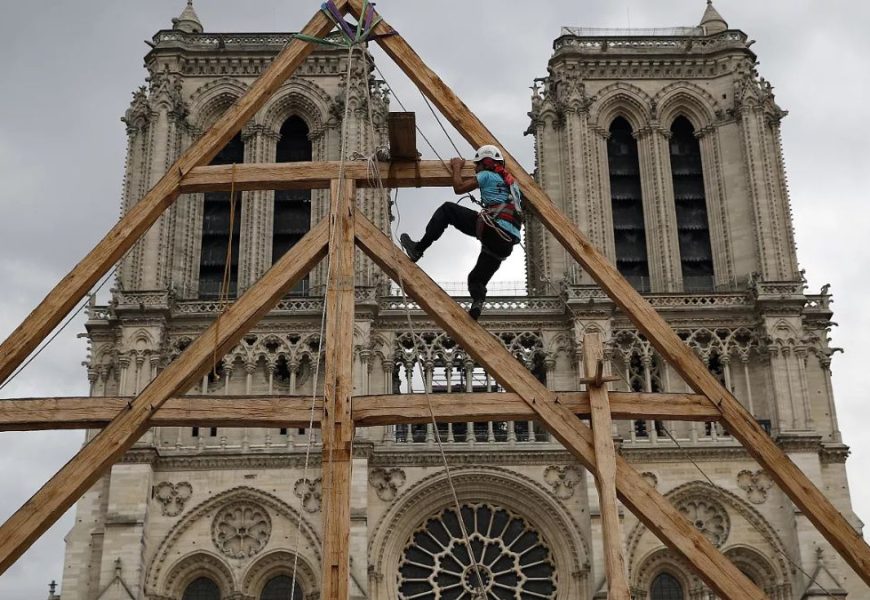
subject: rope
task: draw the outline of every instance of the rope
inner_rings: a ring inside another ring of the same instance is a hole
[[[445,168],[450,171],[449,163],[441,156],[425,134],[419,125],[415,123],[415,128],[420,135]],[[374,68],[381,78],[388,90],[396,100],[404,112],[409,112],[402,102],[377,65],[374,63]]]
[[[326,300],[325,293],[321,315],[321,324],[312,390],[312,395],[309,413],[309,425],[302,479],[303,484],[307,484],[310,461],[311,448],[314,442],[314,424],[320,365],[326,321]],[[295,600],[296,578],[298,570],[299,551],[301,539],[301,525],[302,515],[300,511],[296,526],[290,600]],[[350,104],[345,98],[345,113],[342,122],[339,177],[339,181],[343,180],[344,175],[348,120]],[[349,90],[352,71],[354,45],[349,45],[348,50],[348,66],[345,79],[345,90]],[[331,261],[327,255],[326,281],[328,286],[331,269]],[[338,221],[337,219],[332,225],[329,238],[331,243],[334,238]],[[345,187],[340,184],[336,201],[343,199]],[[333,448],[331,445],[329,462],[332,463],[333,453]],[[321,478],[322,494],[326,492],[323,486],[323,480]],[[351,444],[351,458],[353,454],[353,438]]]
[[[235,185],[236,164],[233,163],[231,171],[230,212],[228,238],[225,259],[224,271],[219,291],[218,300],[219,311],[215,323],[215,339],[213,347],[213,357],[212,373],[217,380],[220,377],[217,371],[217,354],[218,348],[220,327],[222,319],[225,313],[229,297],[229,286],[231,281],[232,261],[232,246],[235,222],[235,210],[236,206]]]
[[[435,437],[457,514],[457,518],[480,591],[479,597],[485,599],[486,594],[480,567],[474,552],[462,514],[461,505],[441,438],[430,396],[429,387],[422,364],[419,360],[417,362],[424,385],[424,391]],[[418,338],[414,330],[410,309],[405,292],[403,279],[401,273],[397,272],[398,283],[402,292],[405,314],[416,352]],[[389,195],[385,190],[377,161],[373,160],[369,163],[376,177],[377,185],[377,191],[385,202],[389,203]],[[369,86],[365,85],[368,110],[368,117],[373,147],[376,137]],[[399,252],[391,228],[390,232],[393,243],[392,251],[395,255]],[[399,223],[401,218],[399,214],[398,201],[398,187],[395,202]],[[387,88],[391,89],[388,83]],[[371,156],[375,157],[376,152]]]
[[[659,421],[661,428],[674,445],[683,453],[685,457],[711,486],[717,489],[721,488],[719,487],[694,459],[690,451],[686,448],[682,446],[665,425],[664,421]],[[777,552],[794,568],[801,572],[810,582],[818,587],[826,596],[832,600],[836,600],[828,590],[823,586],[798,563],[791,558],[784,550],[772,545]],[[618,375],[627,387],[629,391],[633,388],[625,373],[616,369]]]
[[[467,197],[482,208],[479,218],[483,220],[486,225],[494,229],[499,236],[506,242],[516,242],[526,253],[526,248],[524,244],[521,240],[518,241],[512,236],[497,225],[492,217],[486,211],[486,207],[471,194],[467,194],[458,199],[457,203]],[[459,157],[461,157],[461,153],[438,114],[424,93],[417,88],[431,113]],[[407,109],[377,65],[373,65],[376,72],[378,73],[388,90],[393,96],[402,109],[407,112]],[[450,170],[448,164],[438,152],[422,130],[415,122],[416,129],[429,147],[440,161],[444,167]]]
[[[8,385],[56,339],[77,316],[89,305],[91,297],[100,291],[116,272],[118,267],[116,265],[105,277],[83,303],[68,318],[53,334],[52,336],[43,342],[41,346],[0,385],[0,392]],[[126,257],[127,253],[119,260],[120,264]]]

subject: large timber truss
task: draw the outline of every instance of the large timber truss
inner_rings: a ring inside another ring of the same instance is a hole
[[[550,200],[545,193],[506,151],[505,156],[537,217],[631,319],[697,394],[608,394],[601,368],[601,342],[594,334],[584,339],[585,392],[554,393],[540,383],[364,216],[353,209],[356,188],[369,185],[366,166],[324,162],[204,167],[313,51],[310,43],[297,39],[290,43],[242,98],[174,164],[146,196],[129,211],[0,346],[0,382],[4,381],[182,192],[207,191],[305,188],[331,188],[330,216],[319,223],[236,302],[151,383],[135,398],[61,398],[0,401],[0,430],[78,427],[103,429],[0,528],[0,573],[4,572],[152,426],[192,424],[235,426],[303,426],[307,421],[303,398],[189,398],[178,400],[207,371],[214,352],[225,353],[327,254],[330,264],[326,300],[326,364],[323,402],[318,404],[323,439],[324,536],[322,590],[324,599],[348,599],[351,449],[355,426],[424,422],[432,416],[419,395],[352,397],[353,281],[356,245],[403,287],[433,319],[510,392],[506,394],[454,394],[431,397],[435,418],[454,421],[537,418],[595,476],[600,492],[609,598],[629,599],[619,529],[617,498],[666,544],[687,560],[721,598],[759,600],[767,597],[613,449],[610,417],[720,420],[868,585],[870,581],[870,548],[829,501],[793,463],[652,308]],[[397,33],[376,41],[473,147],[499,142]],[[450,185],[450,172],[439,162],[381,164],[386,187]],[[323,38],[334,24],[319,11],[301,33]],[[334,0],[340,11],[360,18],[364,0]],[[394,32],[383,20],[374,33]],[[592,429],[578,417],[591,418]]]

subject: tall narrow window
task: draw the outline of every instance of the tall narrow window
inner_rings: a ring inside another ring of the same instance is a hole
[[[275,194],[272,247],[272,262],[277,261],[285,252],[299,241],[310,228],[311,210],[311,190],[277,190]],[[276,160],[282,162],[312,161],[312,145],[310,140],[308,127],[302,119],[293,115],[285,121],[280,131],[280,139],[277,145]],[[307,292],[309,281],[307,277],[294,287],[291,293],[302,295]]]
[[[228,245],[231,249],[230,275],[226,292],[229,297],[235,297],[237,291],[239,246],[241,213],[241,193],[235,193],[234,212],[231,213],[230,193],[226,192],[206,192],[204,196],[201,252],[199,274],[199,297],[204,298],[218,298],[220,294],[226,266]],[[243,163],[244,159],[244,146],[240,135],[236,135],[212,161],[212,165]]]
[[[183,600],[220,600],[221,596],[219,588],[211,579],[205,577],[201,577],[196,579],[187,586],[182,596]]]
[[[674,122],[671,129],[670,153],[683,282],[685,291],[709,291],[713,289],[713,264],[700,147],[692,125],[685,117],[680,116]]]
[[[673,576],[667,573],[660,573],[654,580],[651,586],[650,593],[650,600],[684,600],[684,596],[682,587],[677,579]]]
[[[633,136],[630,124],[623,117],[617,117],[610,126],[610,136],[607,144],[617,269],[638,291],[649,291],[649,274],[646,244],[644,215],[642,199],[637,142]]]

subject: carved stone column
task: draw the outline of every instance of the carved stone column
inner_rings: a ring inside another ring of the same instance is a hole
[[[712,126],[696,132],[700,147],[706,203],[714,270],[714,281],[717,289],[732,289],[736,282],[736,278],[728,209],[726,179],[722,170],[722,161],[719,131],[718,127]]]
[[[652,292],[674,292],[682,290],[682,279],[672,178],[670,168],[670,153],[669,146],[670,132],[655,123],[636,132],[638,145],[645,224],[651,286]]]
[[[240,293],[252,285],[272,266],[272,241],[274,206],[274,190],[258,190],[242,192],[242,218],[240,232],[239,281]],[[270,163],[275,161],[277,144],[280,138],[280,134],[263,125],[249,125],[242,131],[242,140],[245,146],[245,163]]]
[[[791,227],[791,217],[779,145],[779,126],[777,120],[766,114],[758,99],[746,96],[741,102],[737,114],[747,180],[755,218],[755,226],[759,271],[765,281],[781,281],[794,280],[798,274],[796,254]]]

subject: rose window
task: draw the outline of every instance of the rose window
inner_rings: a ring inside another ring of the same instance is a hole
[[[244,502],[231,505],[221,510],[214,519],[212,526],[212,537],[217,548],[226,555],[235,558],[245,558],[255,555],[265,547],[271,535],[271,520],[267,512],[262,508],[252,503]]]
[[[484,504],[472,504],[462,506],[461,512],[471,545],[471,555],[466,544],[455,509],[447,509],[429,519],[414,532],[406,545],[400,562],[398,579],[400,600],[526,600],[555,598],[556,580],[555,568],[549,548],[539,533],[532,529],[524,519],[504,509]]]
[[[714,546],[721,547],[727,539],[730,529],[730,521],[727,513],[722,506],[711,500],[699,498],[691,498],[680,503],[679,510]]]

